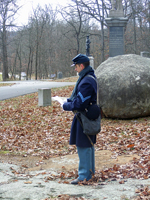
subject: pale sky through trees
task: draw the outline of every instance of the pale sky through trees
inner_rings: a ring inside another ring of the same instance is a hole
[[[28,22],[29,15],[30,17],[34,8],[35,9],[36,8],[38,4],[43,7],[45,4],[50,5],[48,4],[53,5],[51,6],[55,8],[58,5],[64,5],[69,1],[67,0],[18,0],[19,6],[22,6],[18,12],[18,14],[16,16],[17,19],[16,20],[17,25],[21,25],[19,26],[26,25]]]

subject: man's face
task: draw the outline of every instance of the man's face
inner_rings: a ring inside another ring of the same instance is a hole
[[[76,70],[79,74],[84,68],[83,64],[76,64],[75,67],[75,72]]]

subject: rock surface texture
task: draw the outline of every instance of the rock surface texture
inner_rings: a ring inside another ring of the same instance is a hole
[[[126,54],[128,55],[123,55],[110,58],[104,62],[97,68],[95,72],[98,80],[99,88],[100,104],[102,107],[103,112],[106,117],[113,118],[125,119],[141,117],[150,116],[150,58],[147,58],[132,54]]]

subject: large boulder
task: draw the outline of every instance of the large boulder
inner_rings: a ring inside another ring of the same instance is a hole
[[[127,55],[120,55],[109,59],[104,62],[97,68],[95,72],[98,80],[99,86],[100,105],[102,106],[102,109],[105,116],[111,118],[116,118],[125,119],[141,117],[150,116],[150,58],[147,58],[132,54]]]

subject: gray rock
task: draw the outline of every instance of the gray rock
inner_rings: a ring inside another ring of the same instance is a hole
[[[150,116],[150,58],[147,58],[132,54],[126,55],[120,55],[109,59],[104,62],[97,68],[95,72],[98,80],[99,86],[100,104],[104,113],[106,117],[124,119],[141,117]]]
[[[91,200],[95,199],[99,200],[103,200],[105,199],[110,200],[133,199],[132,197],[137,195],[134,191],[141,187],[145,187],[150,184],[150,179],[141,180],[137,179],[131,179],[123,180],[125,184],[120,184],[119,181],[112,181],[98,182],[100,183],[95,185],[89,186],[84,186],[74,185],[63,183],[65,180],[69,182],[72,180],[70,179],[59,180],[50,181],[52,180],[46,181],[46,178],[51,177],[51,174],[57,174],[57,172],[50,169],[46,170],[36,171],[30,171],[29,174],[23,173],[24,174],[16,173],[12,173],[12,169],[17,170],[18,172],[19,167],[15,165],[0,162],[0,200],[35,200],[54,199],[59,195],[65,194],[73,197],[69,199],[76,199],[81,196],[83,199],[87,199]],[[68,199],[65,196],[64,199]]]

